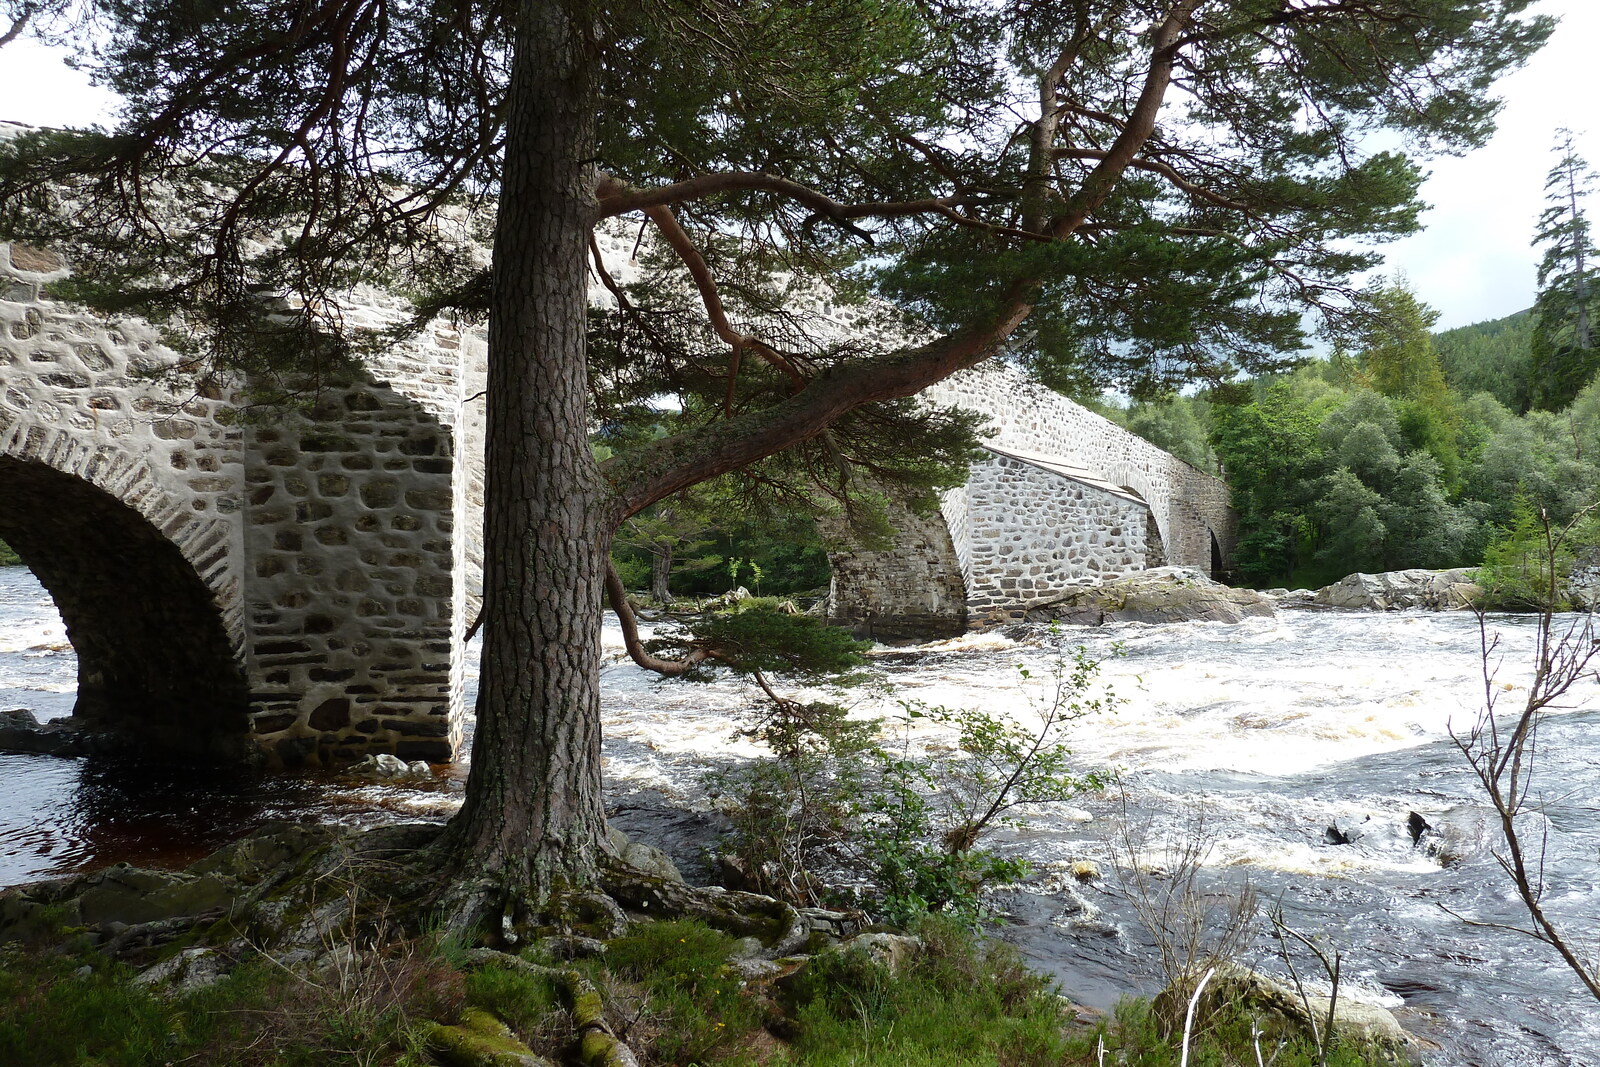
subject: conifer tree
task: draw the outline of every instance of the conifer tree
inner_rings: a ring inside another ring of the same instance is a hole
[[[605,830],[599,785],[600,616],[608,550],[620,522],[698,482],[770,462],[839,488],[852,468],[899,472],[925,491],[956,475],[971,444],[971,419],[912,409],[906,397],[1004,351],[1025,320],[1035,340],[1014,355],[1055,378],[1156,387],[1286,365],[1303,345],[1302,311],[1348,307],[1352,276],[1377,262],[1351,238],[1389,239],[1417,228],[1419,169],[1404,153],[1369,151],[1374,127],[1396,128],[1419,151],[1481,145],[1497,108],[1487,89],[1540,45],[1552,26],[1523,0],[1067,0],[1052,3],[896,0],[502,0],[56,0],[43,6],[96,19],[75,41],[92,73],[129,100],[115,131],[42,132],[0,145],[0,237],[62,248],[73,261],[75,296],[190,331],[197,353],[248,371],[297,348],[331,358],[360,348],[337,315],[336,293],[363,280],[433,292],[424,310],[460,309],[488,316],[484,659],[466,803],[435,850],[452,919],[500,929],[539,912],[554,894],[594,884]],[[642,215],[695,304],[619,310],[626,344],[595,344],[586,292],[596,225]],[[595,414],[671,392],[695,421],[601,465],[587,438]],[[845,337],[811,328],[782,278],[825,278],[835,299],[872,292],[893,305]],[[447,240],[466,218],[490,250],[486,266]],[[32,0],[0,0],[0,18],[34,11]]]
[[[1597,292],[1591,274],[1597,253],[1582,202],[1590,194],[1595,174],[1576,150],[1573,131],[1561,130],[1556,149],[1560,157],[1545,181],[1546,208],[1540,215],[1533,244],[1546,248],[1538,270],[1538,294],[1535,305],[1530,372],[1530,398],[1534,407],[1552,411],[1565,409],[1600,369],[1600,354],[1595,348],[1592,323]]]

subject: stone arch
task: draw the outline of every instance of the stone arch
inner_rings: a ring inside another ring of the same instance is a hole
[[[1101,473],[1106,480],[1136,494],[1149,509],[1150,519],[1164,549],[1173,544],[1170,520],[1170,493],[1166,479],[1155,477],[1142,466],[1128,462],[1112,462]]]
[[[24,435],[21,448],[0,448],[0,537],[14,548],[55,599],[80,662],[77,717],[118,728],[164,750],[211,756],[238,756],[247,750],[249,691],[240,659],[238,631],[232,631],[206,573],[215,581],[226,572],[227,532],[215,519],[199,517],[159,490],[137,460],[61,438],[44,448],[45,434]]]
[[[1167,561],[1167,550],[1154,511],[1138,490],[1128,485],[1123,485],[1119,488],[1145,502],[1145,546],[1144,567],[1148,569],[1164,566]]]

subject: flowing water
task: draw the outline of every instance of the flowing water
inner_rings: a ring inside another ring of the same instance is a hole
[[[1547,947],[1505,930],[1468,925],[1451,913],[1510,925],[1522,918],[1493,857],[1494,831],[1449,729],[1470,726],[1483,699],[1477,624],[1463,613],[1340,614],[1287,611],[1243,624],[1117,625],[1094,630],[1030,628],[881,653],[876,659],[896,698],[1009,712],[1026,721],[1063,646],[1082,641],[1105,665],[1101,674],[1124,701],[1118,711],[1078,725],[1072,746],[1083,765],[1119,768],[1121,787],[1067,807],[1028,812],[1024,828],[1005,831],[992,843],[1031,858],[1036,876],[994,900],[1007,919],[999,929],[1078,1001],[1106,1008],[1120,995],[1157,989],[1153,945],[1113,868],[1117,852],[1133,848],[1154,864],[1165,841],[1199,838],[1208,844],[1202,882],[1218,901],[1248,885],[1296,927],[1344,953],[1342,994],[1396,1008],[1408,1028],[1440,1046],[1426,1057],[1437,1067],[1592,1067],[1600,1062],[1600,1013]],[[128,763],[0,754],[0,885],[113,862],[178,863],[271,818],[335,818],[365,822],[444,816],[458,803],[465,768],[447,768],[424,787],[373,786],[330,775],[252,778]],[[700,783],[704,770],[757,754],[734,735],[750,694],[732,681],[703,685],[655,680],[624,661],[608,628],[604,764],[612,822],[666,847],[691,868],[718,824]],[[1548,827],[1548,909],[1585,935],[1600,935],[1600,714],[1583,691],[1543,729],[1540,773]],[[50,600],[25,569],[0,569],[0,707],[27,706],[44,718],[70,713],[76,664]],[[1496,688],[1509,711],[1523,698],[1532,622],[1507,616],[1493,620],[1505,653]],[[1094,860],[1107,876],[1081,886],[1069,875],[1073,862]],[[1282,966],[1259,942],[1250,961],[1270,971]],[[1417,843],[1407,825],[1413,812],[1432,828]],[[1350,844],[1329,844],[1330,825],[1353,838]]]

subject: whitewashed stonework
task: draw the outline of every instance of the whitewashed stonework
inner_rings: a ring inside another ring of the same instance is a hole
[[[865,634],[886,638],[931,635],[1023,618],[1029,609],[1057,600],[1067,588],[1104,577],[1168,564],[1210,571],[1227,564],[1236,534],[1226,484],[1002,364],[991,364],[955,375],[920,394],[927,404],[980,412],[989,419],[988,457],[974,464],[966,485],[944,493],[937,522],[903,513],[894,517],[902,532],[892,550],[835,553],[829,615]]]

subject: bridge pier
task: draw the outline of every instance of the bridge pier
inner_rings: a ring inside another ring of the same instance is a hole
[[[1226,567],[1237,532],[1225,484],[1058,394],[1027,381],[1018,371],[1002,366],[987,366],[955,375],[921,394],[927,403],[979,412],[989,418],[993,432],[985,445],[987,455],[972,464],[966,484],[944,493],[939,516],[924,518],[897,507],[888,516],[898,532],[892,546],[834,552],[829,615],[862,635],[888,640],[928,639],[1023,619],[1082,583],[1165,564],[1215,572]]]
[[[54,597],[80,659],[78,717],[149,747],[189,755],[255,759],[278,765],[329,764],[380,752],[436,761],[452,759],[462,731],[460,636],[470,579],[457,564],[456,515],[476,478],[459,456],[447,418],[461,407],[461,339],[444,331],[395,354],[388,365],[318,383],[303,409],[253,409],[248,389],[205,385],[185,378],[178,358],[147,323],[102,318],[46,298],[41,287],[66,273],[51,254],[0,244],[0,536],[14,547]],[[374,321],[395,310],[377,306]]]

